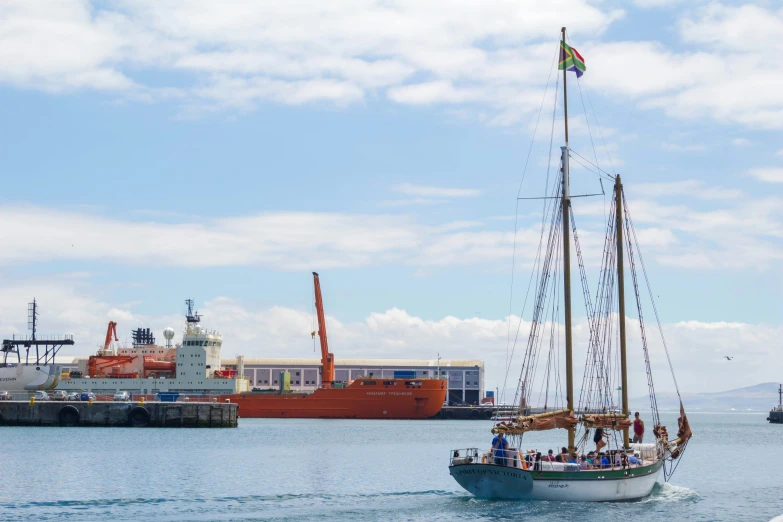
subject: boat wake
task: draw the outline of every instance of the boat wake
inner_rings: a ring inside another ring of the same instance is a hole
[[[668,483],[658,483],[654,486],[650,496],[640,501],[640,503],[661,502],[678,502],[697,501],[701,498],[698,492],[683,486],[678,486]]]

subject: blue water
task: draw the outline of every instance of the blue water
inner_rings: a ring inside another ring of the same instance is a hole
[[[213,520],[377,520],[381,521],[500,520],[769,520],[783,513],[783,426],[767,424],[762,414],[692,414],[691,421],[695,436],[670,484],[658,484],[651,497],[639,502],[590,504],[490,501],[476,500],[459,488],[447,472],[449,449],[474,445],[486,447],[490,440],[488,421],[346,421],[241,419],[239,429],[22,428],[0,427],[0,521],[36,520],[99,521],[108,520],[202,521]],[[550,432],[526,436],[524,447],[542,450],[562,446],[563,434]],[[663,418],[671,428],[677,423],[669,416]]]

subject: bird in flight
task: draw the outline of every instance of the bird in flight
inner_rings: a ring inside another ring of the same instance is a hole
[[[725,356],[726,359],[730,361],[734,358],[733,357]]]

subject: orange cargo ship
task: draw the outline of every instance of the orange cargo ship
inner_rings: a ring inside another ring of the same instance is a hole
[[[318,332],[321,350],[322,382],[321,388],[312,393],[268,392],[244,393],[220,397],[239,404],[239,415],[243,418],[333,418],[380,419],[425,419],[433,416],[440,411],[446,399],[447,381],[443,379],[387,379],[359,378],[343,387],[334,382],[334,355],[328,349],[325,318],[318,274],[313,271],[317,315],[319,328]]]

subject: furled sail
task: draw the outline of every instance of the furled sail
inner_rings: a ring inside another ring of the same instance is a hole
[[[600,428],[620,431],[628,429],[632,426],[632,422],[628,417],[621,414],[610,413],[608,414],[587,414],[582,417],[582,422],[585,428]]]
[[[575,427],[579,421],[572,410],[565,409],[550,412],[520,417],[515,420],[508,422],[502,422],[498,424],[493,428],[492,432],[496,434],[500,433],[507,434],[520,434],[532,431],[542,431],[554,429],[569,429]]]

